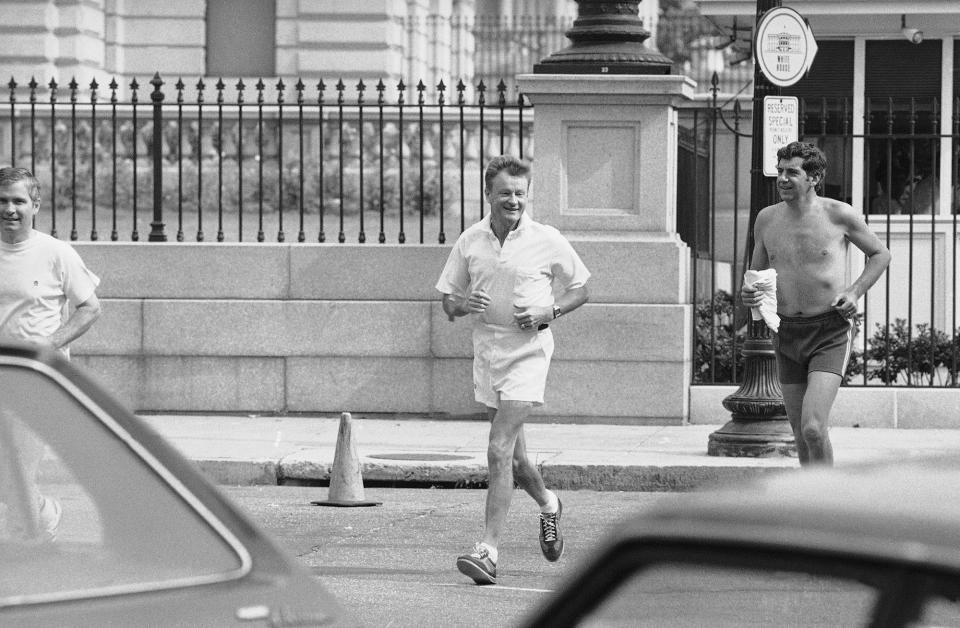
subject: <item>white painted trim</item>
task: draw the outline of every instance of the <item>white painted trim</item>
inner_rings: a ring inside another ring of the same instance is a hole
[[[943,38],[942,43],[942,57],[940,134],[947,134],[952,133],[953,107],[953,78],[954,70],[953,65],[955,40],[951,38]],[[945,216],[952,216],[952,141],[952,137],[941,137],[940,144],[939,196],[940,201],[938,214]]]
[[[865,46],[866,40],[863,36],[854,37],[854,63],[852,129],[854,136],[852,143],[851,186],[851,199],[853,207],[865,214],[868,208],[862,206],[864,195],[864,163],[865,141],[861,136],[864,132],[865,96]]]

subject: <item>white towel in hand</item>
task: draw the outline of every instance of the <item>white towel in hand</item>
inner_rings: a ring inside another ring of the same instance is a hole
[[[773,332],[778,332],[780,320],[777,314],[776,283],[777,272],[773,269],[763,270],[746,270],[744,277],[744,284],[762,292],[760,306],[751,307],[752,320],[756,321],[762,319]]]

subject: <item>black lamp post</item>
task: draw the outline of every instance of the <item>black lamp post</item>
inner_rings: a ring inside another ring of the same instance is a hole
[[[755,457],[778,454],[789,455],[796,452],[793,433],[786,415],[778,377],[770,330],[763,321],[749,320],[748,334],[742,350],[744,361],[743,381],[738,389],[722,401],[723,405],[731,414],[731,420],[709,436],[707,453],[714,456]],[[755,64],[754,81],[751,168],[751,204],[743,269],[748,269],[754,246],[753,229],[756,217],[761,209],[777,201],[775,182],[763,175],[763,100],[765,96],[776,95],[779,91],[761,72],[759,64]],[[780,0],[757,0],[756,24],[766,11],[781,6]]]
[[[577,0],[578,16],[565,36],[572,41],[571,45],[546,57],[533,66],[535,74],[670,74],[672,63],[670,59],[658,52],[647,48],[644,42],[650,37],[650,33],[644,28],[638,14],[639,0],[615,2],[607,0]]]

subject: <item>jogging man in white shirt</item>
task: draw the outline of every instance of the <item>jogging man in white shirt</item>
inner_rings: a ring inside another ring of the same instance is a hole
[[[100,305],[95,291],[100,279],[88,270],[75,250],[67,243],[33,229],[33,219],[40,208],[40,189],[38,181],[30,171],[23,168],[0,167],[0,341],[32,344],[59,350],[68,356],[68,344],[88,330],[100,316]],[[41,542],[55,540],[61,516],[61,507],[56,499],[42,495],[33,487],[36,518],[40,525]],[[25,429],[17,428],[14,433],[15,447],[23,458],[31,479],[35,476],[44,452],[44,444]]]
[[[550,325],[559,316],[570,313],[588,300],[586,284],[590,274],[570,244],[555,228],[535,222],[525,211],[530,180],[530,164],[507,155],[492,159],[484,174],[485,196],[491,210],[487,216],[463,232],[452,249],[436,287],[443,294],[442,305],[451,321],[460,316],[473,315],[474,373],[475,399],[486,406],[491,425],[488,448],[489,474],[484,533],[472,552],[457,558],[458,569],[479,584],[495,584],[498,547],[516,481],[540,506],[540,548],[547,560],[559,560],[565,543],[560,529],[562,506],[558,497],[545,487],[541,474],[527,457],[523,425],[533,407],[542,404],[546,380],[554,345]]]

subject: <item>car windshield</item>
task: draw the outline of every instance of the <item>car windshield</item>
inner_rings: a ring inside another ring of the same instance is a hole
[[[246,572],[249,559],[242,547],[198,501],[126,431],[54,368],[13,357],[0,360],[0,607],[173,587],[235,578]]]
[[[797,571],[756,569],[679,562],[657,564],[637,573],[623,584],[580,625],[595,628],[611,626],[705,626],[738,628],[742,626],[867,626],[879,591],[866,584],[841,578]]]

